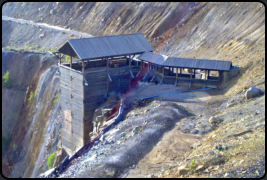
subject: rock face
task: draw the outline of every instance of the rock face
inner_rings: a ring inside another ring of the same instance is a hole
[[[35,77],[36,76],[45,69],[46,69],[54,63],[56,59],[52,57],[31,53],[24,53],[8,51],[2,51],[2,77],[8,70],[9,72],[12,85],[9,89],[2,86],[2,105],[3,103],[2,112],[2,128],[2,137],[12,133],[18,119],[20,111],[23,105],[24,101],[28,100],[28,97],[25,97],[27,91],[33,91],[29,86]],[[13,65],[16,64],[16,66]],[[19,72],[18,68],[19,66]]]
[[[59,148],[56,153],[56,159],[53,165],[53,167],[57,167],[64,159],[67,155],[68,157],[68,155],[64,148]]]
[[[251,88],[246,91],[245,95],[246,99],[254,98],[255,97],[259,95],[260,93],[260,89],[257,88],[253,86]]]

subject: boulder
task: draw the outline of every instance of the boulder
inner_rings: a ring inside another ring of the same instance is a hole
[[[44,34],[40,34],[39,37],[40,39],[44,37],[45,35]]]
[[[190,171],[190,169],[188,168],[185,167],[187,166],[180,166],[182,167],[178,167],[178,175],[181,175],[179,176],[184,175]]]
[[[209,122],[211,126],[215,126],[213,125],[220,123],[222,120],[223,122],[222,118],[221,118],[218,116],[212,116],[211,118],[210,116]]]
[[[51,9],[53,10],[50,10],[50,14],[54,14],[52,15],[56,14],[56,10],[55,9]]]
[[[251,88],[246,91],[245,95],[246,99],[254,98],[255,97],[259,95],[260,93],[260,89],[257,88],[253,86]]]
[[[198,129],[194,129],[189,132],[192,134],[198,134],[199,132],[199,130]]]
[[[136,134],[138,132],[142,129],[142,126],[136,126],[132,131],[132,135]]]
[[[205,166],[203,165],[199,165],[195,170],[195,172],[199,172],[205,170]]]
[[[53,167],[57,167],[64,159],[67,155],[68,157],[68,155],[64,148],[59,148],[56,153],[56,159],[53,165]]]

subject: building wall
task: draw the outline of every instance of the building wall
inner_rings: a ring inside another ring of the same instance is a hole
[[[82,74],[69,69],[63,68],[65,67],[60,66],[61,77],[60,80],[60,100],[62,120],[62,147],[66,150],[69,155],[71,155],[82,146],[84,145],[84,140],[83,136],[84,132],[83,117],[83,89]]]
[[[233,69],[235,70],[225,71],[223,73],[223,83],[225,83],[229,81],[240,73],[240,69]]]

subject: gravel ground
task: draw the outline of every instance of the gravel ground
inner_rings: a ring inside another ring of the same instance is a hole
[[[60,177],[120,177],[129,168],[137,164],[139,160],[143,158],[145,154],[147,154],[160,139],[165,132],[170,130],[174,125],[178,121],[183,117],[187,116],[189,114],[184,111],[184,107],[180,106],[175,103],[167,102],[154,101],[147,106],[139,109],[127,115],[126,119],[102,136],[87,153],[72,162],[71,165]]]

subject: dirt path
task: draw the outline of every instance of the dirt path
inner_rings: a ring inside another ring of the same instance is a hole
[[[41,27],[47,29],[54,30],[62,32],[69,34],[74,34],[76,36],[81,36],[86,38],[93,37],[92,35],[85,33],[84,33],[77,31],[72,30],[63,28],[61,27],[49,25],[45,23],[37,23],[32,21],[20,19],[17,19],[5,16],[2,16],[2,22],[3,20],[6,21],[10,21],[22,24],[26,24],[31,25],[38,27]]]
[[[198,143],[201,138],[201,135],[187,134],[182,133],[181,131],[177,129],[176,125],[175,128],[169,132],[165,133],[161,141],[154,147],[152,151],[145,156],[142,160],[140,160],[136,167],[136,168],[130,170],[124,177],[129,178],[142,178],[151,176],[151,175],[160,171],[166,170],[168,168],[173,165],[173,163],[179,161],[177,160],[183,159],[185,153],[192,150],[191,149],[192,144]]]

